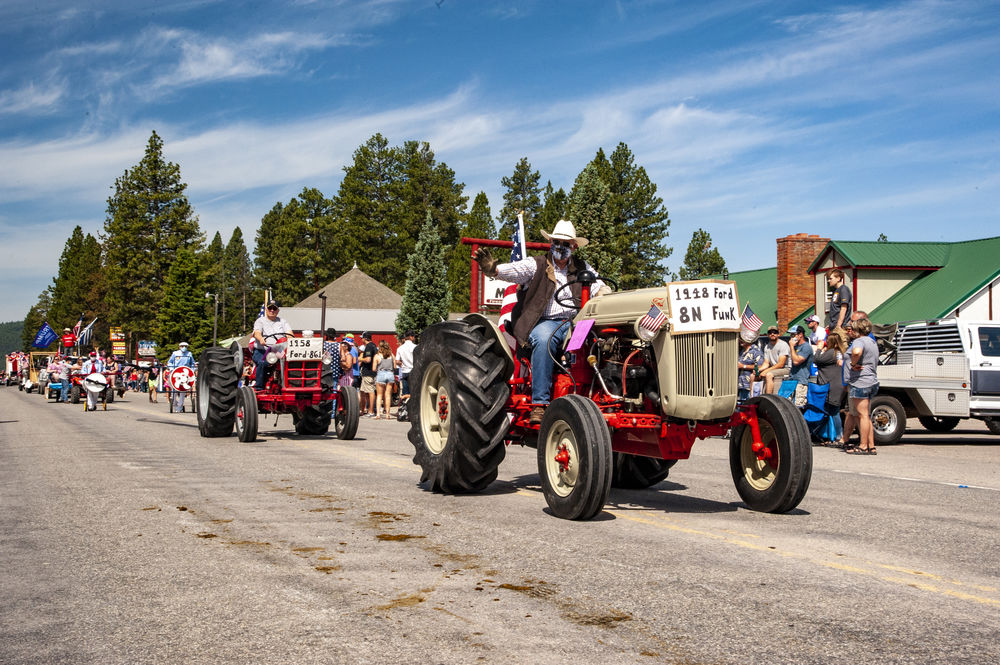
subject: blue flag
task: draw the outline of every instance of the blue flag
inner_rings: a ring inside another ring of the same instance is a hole
[[[47,322],[44,322],[42,326],[36,334],[32,346],[38,348],[46,348],[59,338],[55,331],[51,328]]]

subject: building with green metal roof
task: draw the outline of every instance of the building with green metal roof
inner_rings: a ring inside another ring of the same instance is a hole
[[[735,281],[742,306],[749,305],[766,326],[777,323],[785,329],[797,325],[805,325],[805,318],[818,311],[823,321],[829,298],[826,273],[835,268],[840,268],[853,295],[853,309],[866,311],[873,322],[883,324],[907,321],[960,317],[976,320],[1000,320],[1000,236],[976,240],[953,242],[877,242],[832,240],[815,246],[823,246],[810,262],[783,261],[780,255],[778,267],[729,273],[728,278]],[[806,285],[800,299],[786,301],[783,316],[779,317],[778,286],[783,270],[812,276],[814,288]]]

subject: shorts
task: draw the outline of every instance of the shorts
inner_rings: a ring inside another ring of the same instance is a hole
[[[863,388],[849,387],[849,414],[855,417],[859,415],[856,406],[857,401],[871,398],[878,394],[879,383],[872,386]]]
[[[768,370],[766,375],[769,375],[775,379],[787,377],[790,375],[790,368],[785,367],[778,369],[772,370]]]
[[[375,392],[375,376],[365,376],[361,378],[361,384],[360,388],[361,392],[371,393]]]
[[[808,384],[800,383],[796,385],[793,402],[797,408],[805,408],[807,404],[808,392]]]
[[[392,384],[394,381],[394,373],[389,370],[379,370],[376,376],[376,383],[381,384]]]

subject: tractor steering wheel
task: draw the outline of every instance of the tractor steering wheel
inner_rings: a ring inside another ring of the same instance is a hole
[[[565,308],[577,311],[582,308],[575,301],[572,294],[561,294],[564,290],[578,283],[584,284],[584,288],[588,288],[598,279],[594,273],[590,271],[581,271],[575,279],[570,280],[556,290],[553,296],[555,302]],[[614,290],[618,291],[618,281],[612,278],[603,277],[599,279],[607,285],[612,286]]]

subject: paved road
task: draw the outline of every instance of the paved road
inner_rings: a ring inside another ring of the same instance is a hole
[[[363,420],[357,441],[294,436],[289,416],[265,424],[257,444],[198,437],[194,414],[172,414],[136,395],[94,414],[5,388],[0,395],[0,663],[389,663],[880,663],[1000,663],[1000,569],[997,562],[1000,441],[975,422],[946,437],[914,432],[876,457],[854,457],[818,448],[810,493],[792,515],[762,515],[743,508],[729,478],[726,441],[706,440],[654,490],[613,492],[607,510],[594,521],[576,524],[549,516],[539,488],[534,449],[513,448],[487,494],[443,497],[421,490],[404,423]]]

